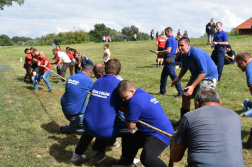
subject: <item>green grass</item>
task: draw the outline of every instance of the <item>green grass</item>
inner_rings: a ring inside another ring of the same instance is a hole
[[[25,70],[19,59],[25,57],[24,51],[25,47],[5,47],[0,49],[0,65],[10,65],[13,71],[0,71],[0,101],[0,166],[76,166],[70,162],[71,156],[81,136],[60,134],[58,130],[58,126],[68,124],[62,112],[60,102],[61,95],[64,93],[65,86],[56,84],[61,80],[53,74],[49,79],[54,90],[52,94],[47,93],[48,88],[41,84],[39,85],[40,91],[34,93],[32,84],[22,82]],[[136,42],[126,42],[110,43],[110,49],[112,54],[111,58],[117,58],[121,61],[122,67],[121,76],[125,79],[130,80],[136,87],[140,87],[154,96],[160,103],[169,119],[172,121],[178,120],[180,115],[181,99],[174,99],[173,96],[177,94],[176,88],[170,88],[171,80],[168,79],[166,95],[159,95],[159,85],[162,68],[157,68],[155,65],[156,55],[148,51],[151,49],[156,49],[155,41],[138,41]],[[244,98],[252,99],[246,83],[245,73],[241,72],[235,63],[224,67],[221,83],[220,81],[215,89],[220,93],[222,102],[222,107],[231,109],[240,114],[242,110],[242,105]],[[95,63],[101,63],[103,54],[103,44],[87,43],[88,44],[69,45],[85,55]],[[242,36],[238,37],[229,37],[230,43],[235,52],[246,51],[252,54],[252,49],[250,45],[252,41],[252,36]],[[121,154],[121,148],[113,148],[107,152],[107,159],[97,166],[110,166],[118,161]],[[251,127],[252,118],[241,118],[242,126],[242,140],[246,141],[249,135],[249,131]],[[206,39],[191,39],[191,45],[202,49],[210,54],[211,50],[210,46],[206,44]],[[252,150],[243,149],[243,155],[245,166],[252,166]],[[52,53],[53,46],[37,46],[38,51],[44,51],[51,61],[54,56]],[[159,156],[168,164],[169,159],[169,148],[168,148]],[[182,87],[185,87],[189,79],[190,74],[188,72],[181,80]],[[95,153],[90,148],[85,152],[88,161]],[[186,166],[186,156],[182,161],[173,166]],[[88,166],[85,161],[81,164],[76,165]],[[65,77],[69,77],[69,72],[68,70]],[[180,69],[176,69],[177,75]],[[63,49],[67,46],[60,46]],[[191,110],[195,109],[192,105]],[[94,82],[97,79],[92,78]],[[138,153],[137,158],[140,158]],[[139,163],[138,166],[143,166]]]

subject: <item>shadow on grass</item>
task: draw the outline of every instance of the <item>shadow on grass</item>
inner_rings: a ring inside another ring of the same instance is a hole
[[[60,134],[59,129],[59,125],[54,121],[52,121],[46,124],[42,124],[41,127],[42,128],[50,133],[55,133]]]
[[[243,139],[250,134],[250,130],[242,130],[241,133],[242,140]]]
[[[234,111],[239,115],[244,111],[242,110],[236,110],[238,111]]]

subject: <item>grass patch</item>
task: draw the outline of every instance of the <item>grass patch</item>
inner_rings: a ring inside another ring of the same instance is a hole
[[[49,80],[54,91],[52,94],[47,93],[48,88],[39,83],[39,92],[33,92],[33,85],[29,83],[25,83],[21,81],[25,74],[25,70],[20,59],[25,57],[24,51],[25,47],[4,47],[0,49],[0,65],[10,65],[13,71],[0,71],[0,93],[1,97],[0,110],[0,166],[88,166],[85,161],[81,164],[72,164],[70,161],[71,156],[79,140],[80,136],[76,135],[64,135],[59,133],[58,126],[68,124],[61,110],[60,99],[65,90],[65,86],[56,84],[60,81],[53,73]],[[140,87],[154,96],[161,104],[168,118],[172,121],[178,120],[180,115],[181,98],[177,99],[172,97],[177,94],[176,88],[170,88],[171,80],[168,79],[166,96],[158,94],[162,69],[155,66],[156,55],[148,51],[151,49],[156,49],[155,41],[133,41],[131,42],[116,42],[110,43],[111,57],[119,59],[122,65],[122,70],[120,75],[125,79],[130,80],[137,88]],[[235,63],[224,67],[221,81],[217,85],[216,89],[220,94],[222,102],[222,107],[231,109],[239,114],[242,112],[242,105],[244,98],[252,99],[246,83],[245,73],[241,72]],[[88,44],[67,45],[74,48],[79,52],[85,55],[95,63],[102,63],[103,51],[103,43],[86,43]],[[252,49],[250,45],[252,38],[251,36],[229,37],[231,45],[235,52],[246,51],[252,54]],[[121,147],[106,151],[107,159],[97,166],[110,166],[118,161],[121,154]],[[249,135],[252,118],[241,118],[242,126],[242,140],[246,141]],[[211,54],[211,49],[209,45],[206,45],[207,39],[191,39],[191,45],[202,49]],[[243,149],[243,155],[245,166],[252,166],[252,150]],[[38,51],[44,51],[46,56],[51,60],[55,56],[51,53],[54,46],[37,46]],[[169,147],[160,156],[168,165],[169,159]],[[182,88],[186,86],[190,76],[189,71],[181,80]],[[88,161],[95,153],[89,147],[85,153]],[[185,158],[178,163],[174,166],[185,166],[187,163]],[[68,69],[66,73],[66,78],[70,77]],[[176,69],[177,75],[181,69]],[[67,46],[61,45],[62,50]],[[195,109],[192,105],[191,110]],[[97,79],[92,78],[94,82]],[[142,166],[140,163],[136,165]],[[140,158],[138,153],[137,158]]]

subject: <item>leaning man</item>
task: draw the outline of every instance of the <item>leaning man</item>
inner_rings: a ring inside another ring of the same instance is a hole
[[[199,90],[195,97],[196,105],[196,110],[185,114],[182,118],[179,128],[173,142],[175,143],[171,149],[171,158],[173,162],[177,162],[182,159],[187,148],[188,148],[188,156],[187,158],[188,166],[207,167],[244,167],[242,150],[241,137],[241,124],[239,116],[234,111],[227,109],[221,107],[221,103],[219,94],[215,90],[209,89]]]
[[[93,66],[89,65],[85,65],[82,69],[82,71],[78,71],[77,74],[75,74],[69,77],[66,84],[65,92],[61,99],[61,104],[63,112],[66,118],[71,123],[67,126],[61,126],[60,128],[60,132],[65,134],[69,134],[73,133],[77,134],[81,134],[84,132],[83,123],[84,114],[86,109],[87,97],[88,92],[90,92],[92,88],[93,83],[91,77],[93,73]]]
[[[51,68],[49,60],[45,55],[43,51],[40,51],[39,54],[39,58],[37,59],[37,63],[38,67],[42,67],[40,68],[40,72],[36,75],[32,77],[32,79],[34,87],[34,91],[39,91],[38,84],[37,80],[38,81],[43,78],[49,90],[49,92],[50,94],[53,90],[48,79],[51,75]]]

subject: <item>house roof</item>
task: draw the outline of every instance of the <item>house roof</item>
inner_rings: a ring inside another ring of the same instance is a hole
[[[238,26],[234,28],[236,29],[251,29],[252,27],[251,28],[252,24],[252,17],[250,18]]]

